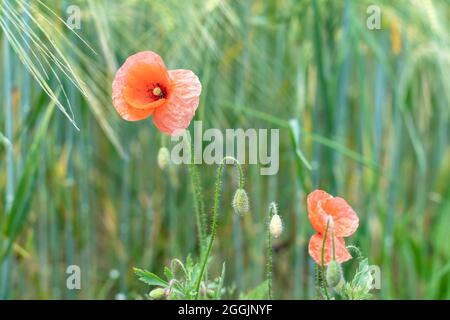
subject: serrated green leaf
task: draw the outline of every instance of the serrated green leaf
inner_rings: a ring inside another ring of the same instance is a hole
[[[138,277],[139,280],[151,286],[160,286],[164,287],[168,286],[168,282],[165,281],[155,274],[146,270],[143,270],[138,268],[134,268],[134,272]]]
[[[175,278],[174,274],[170,268],[166,267],[164,267],[164,275],[166,276],[167,280],[171,281],[170,280]]]

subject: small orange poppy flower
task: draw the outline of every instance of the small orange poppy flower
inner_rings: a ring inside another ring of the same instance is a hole
[[[322,190],[315,190],[309,194],[307,198],[308,216],[313,227],[318,232],[324,234],[326,229],[327,222],[329,218],[333,225],[334,231],[334,235],[337,237],[347,237],[352,235],[358,227],[359,223],[359,218],[347,202],[343,199],[339,197],[334,197]]]
[[[167,70],[161,56],[151,51],[143,51],[129,57],[116,73],[112,86],[112,98],[114,107],[122,118],[129,121],[138,121],[153,115],[153,122],[160,131],[172,135],[179,131],[188,127],[198,106],[202,87],[198,78],[192,71],[183,69]]]
[[[322,249],[324,236],[326,232],[328,223],[328,229],[326,239],[324,246],[324,264],[326,265],[333,260],[333,236],[334,238],[334,245],[336,262],[341,263],[351,259],[351,255],[346,248],[344,238],[352,235],[356,230],[359,224],[359,218],[347,202],[343,199],[339,197],[334,197],[322,190],[316,190],[308,195],[307,200],[308,216],[313,228],[318,232],[311,237],[309,245],[309,253],[314,260],[320,265],[322,264]]]

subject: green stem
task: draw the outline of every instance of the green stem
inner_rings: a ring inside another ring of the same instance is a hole
[[[209,257],[211,252],[217,229],[217,214],[219,203],[219,197],[221,182],[222,175],[225,163],[228,160],[232,160],[234,164],[238,171],[239,175],[239,188],[244,188],[244,183],[243,172],[240,163],[234,158],[229,156],[225,156],[222,160],[219,167],[216,179],[215,187],[215,191],[213,213],[213,219],[211,229],[211,233],[207,248],[204,254],[200,272],[197,282],[196,286],[196,290],[195,299],[197,299],[199,294],[200,288],[201,283]]]
[[[202,248],[205,240],[206,230],[206,216],[204,208],[203,194],[201,185],[200,180],[200,176],[196,166],[194,163],[192,147],[189,141],[189,149],[191,157],[191,161],[188,167],[188,170],[190,178],[194,208],[196,218],[196,222],[198,233],[200,248]]]
[[[188,167],[190,178],[194,208],[198,233],[199,242],[201,248],[203,244],[205,237],[205,233],[204,224],[202,223],[201,204],[200,206],[199,194],[201,187],[199,182],[198,171],[194,163],[190,163]]]
[[[317,264],[315,264],[315,280],[316,294],[316,298],[317,300],[322,299],[322,297],[320,289],[320,282],[319,273],[320,275],[319,265]]]
[[[334,234],[334,230],[332,227],[332,248],[333,260],[336,260],[335,249],[335,243]]]
[[[273,211],[275,210],[275,204],[271,203],[269,207],[269,212],[267,226],[267,272],[268,292],[268,296],[271,301],[273,299],[272,288],[272,245],[271,241],[272,237],[270,233],[270,223]]]
[[[323,289],[327,300],[331,299],[330,298],[328,293],[326,280],[325,275],[325,263],[324,258],[325,248],[325,244],[327,236],[329,224],[329,221],[327,221],[326,229],[324,235],[323,244],[322,242],[321,259],[321,269],[322,283],[322,287]]]

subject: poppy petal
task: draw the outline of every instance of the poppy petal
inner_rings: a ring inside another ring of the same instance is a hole
[[[142,120],[149,117],[153,113],[154,109],[153,108],[145,109],[139,109],[131,107],[124,99],[122,94],[114,90],[114,82],[113,84],[113,95],[112,93],[113,104],[116,110],[123,119],[129,121],[135,121]]]
[[[327,220],[327,215],[324,211],[320,209],[320,202],[323,200],[330,199],[334,198],[331,195],[324,191],[319,189],[310,193],[307,198],[307,202],[308,216],[311,223],[313,227],[317,232],[321,233],[325,233],[326,226]]]
[[[327,214],[332,216],[333,220],[334,229],[334,233],[336,237],[346,237],[350,236],[355,232],[358,227],[359,223],[359,219],[357,215],[350,206],[344,199],[339,197],[334,197],[336,198],[326,199],[320,202],[321,207]]]
[[[176,69],[178,70],[170,70],[169,75],[171,79],[171,92],[167,104],[164,105],[155,109],[154,116],[154,123],[157,128],[162,131],[169,134],[174,134],[179,130],[186,129],[189,125],[194,115],[199,103],[199,99],[202,88],[201,84],[197,76],[191,70]]]
[[[318,265],[322,266],[322,256],[323,234],[317,233],[310,238],[309,247],[309,254],[315,261]],[[343,238],[335,237],[335,255],[337,263],[342,263],[351,259],[352,257],[345,246],[345,242]],[[333,248],[332,237],[327,234],[327,238],[325,242],[324,253],[324,264],[327,265],[333,260]]]
[[[154,112],[153,108],[143,109],[139,109],[134,107],[127,102],[124,95],[124,89],[128,81],[128,76],[130,69],[131,69],[138,64],[156,64],[165,68],[164,63],[160,56],[151,51],[143,51],[135,54],[129,57],[125,62],[118,70],[112,84],[112,98],[114,107],[122,118],[129,121],[135,121],[144,119],[150,116]]]
[[[152,64],[156,63],[161,65],[165,68],[165,65],[162,58],[156,53],[152,51],[142,51],[128,57],[125,62],[123,66],[125,69],[132,66],[136,63],[141,63],[143,62],[148,64]]]
[[[155,108],[165,103],[167,99],[158,97],[152,94],[152,89],[157,85],[163,89],[166,94],[168,94],[170,85],[169,75],[166,69],[162,66],[158,64],[147,64],[139,63],[129,69],[127,73],[127,80],[123,89],[124,98],[129,105],[135,108],[142,109]]]

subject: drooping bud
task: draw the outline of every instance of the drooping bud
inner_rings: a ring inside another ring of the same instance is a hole
[[[274,214],[271,219],[269,226],[269,230],[271,235],[275,238],[278,238],[281,234],[283,230],[283,225],[280,217],[278,214]]]
[[[235,191],[234,198],[233,197],[232,205],[236,213],[240,214],[244,214],[248,212],[249,210],[249,201],[248,196],[245,190],[241,188],[240,188]]]
[[[158,152],[157,160],[159,168],[164,171],[167,167],[170,161],[170,157],[169,150],[165,147],[161,147]]]
[[[149,296],[153,299],[157,300],[164,299],[166,297],[165,294],[165,289],[161,288],[157,288],[150,291]]]
[[[340,282],[342,278],[342,272],[340,264],[337,261],[333,260],[328,264],[326,272],[326,281],[328,285],[328,286],[333,288],[337,286]]]

